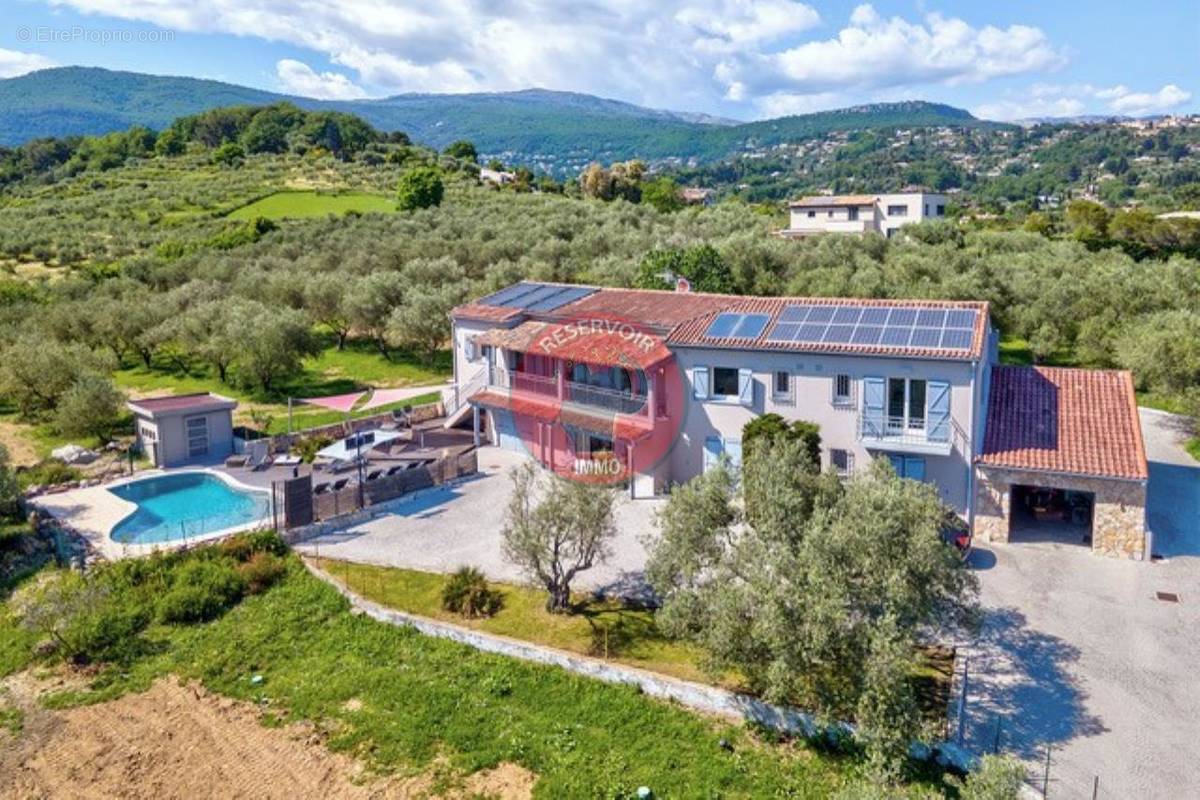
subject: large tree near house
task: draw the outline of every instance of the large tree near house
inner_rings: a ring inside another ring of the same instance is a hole
[[[803,454],[801,442],[764,438],[754,444],[762,450],[744,461],[749,474],[738,480],[725,462],[673,491],[658,520],[660,536],[650,544],[646,576],[663,603],[657,622],[666,633],[695,642],[705,653],[705,665],[715,676],[736,671],[766,700],[809,708],[825,720],[853,720],[876,775],[884,782],[897,779],[911,740],[927,732],[928,721],[919,711],[914,675],[920,664],[919,644],[975,622],[977,585],[957,553],[940,539],[944,510],[934,486],[897,477],[884,459],[876,460],[869,471],[842,483],[834,474],[797,476],[787,465]],[[741,513],[746,492],[752,492],[763,512],[781,508],[785,513],[761,513],[748,519]]]
[[[504,556],[520,568],[530,581],[548,590],[547,609],[554,614],[570,610],[570,584],[579,573],[607,560],[616,531],[613,519],[613,490],[605,486],[572,481],[539,471],[530,461],[512,470],[513,491],[506,512],[502,531]]]

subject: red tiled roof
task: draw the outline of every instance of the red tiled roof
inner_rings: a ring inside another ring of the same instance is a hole
[[[680,292],[667,290],[625,289],[604,288],[556,310],[555,315],[560,317],[577,318],[595,315],[624,319],[666,331],[685,321],[706,313],[723,309],[744,298],[738,296],[693,292]]]
[[[507,321],[520,315],[521,310],[514,308],[494,306],[477,303],[467,303],[454,308],[451,313],[455,318],[467,318],[495,322]]]
[[[669,344],[775,351],[835,353],[930,358],[957,360],[971,360],[980,358],[984,350],[988,321],[988,303],[976,301],[941,301],[844,298],[765,298],[731,297],[734,302],[720,311],[767,314],[771,318],[756,339],[709,338],[706,334],[718,311],[694,318],[676,327],[667,338]],[[965,350],[924,347],[776,341],[767,338],[784,306],[800,304],[898,308],[942,308],[969,309],[978,311],[970,348]]]
[[[874,205],[877,196],[871,195],[825,195],[823,196],[807,196],[789,203],[789,207],[815,207],[819,208],[830,207],[855,206]]]
[[[976,461],[986,466],[1143,480],[1149,475],[1131,374],[1124,371],[1070,369],[1066,368],[997,366],[993,368],[983,448]]]
[[[904,300],[847,298],[758,297],[664,290],[600,288],[587,296],[548,312],[524,312],[519,309],[470,304],[454,309],[453,316],[503,322],[524,315],[541,320],[563,321],[594,318],[621,320],[663,331],[668,344],[779,351],[837,353],[967,360],[979,359],[984,351],[988,321],[988,303],[975,301]],[[784,306],[795,304],[868,306],[910,308],[957,308],[979,310],[970,349],[961,349],[773,341],[766,338]],[[752,340],[709,337],[705,335],[715,315],[724,311],[768,313],[771,318],[760,336]]]
[[[175,412],[183,412],[236,407],[237,402],[233,399],[205,392],[182,395],[172,395],[134,400],[129,401],[127,405],[135,409],[145,411],[152,415]]]

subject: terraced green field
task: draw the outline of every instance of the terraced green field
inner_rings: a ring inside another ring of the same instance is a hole
[[[235,210],[227,216],[231,219],[247,220],[259,217],[274,219],[322,217],[330,214],[341,215],[352,212],[365,213],[390,213],[396,210],[395,202],[391,198],[367,193],[341,193],[337,194],[312,191],[282,191],[270,195]]]

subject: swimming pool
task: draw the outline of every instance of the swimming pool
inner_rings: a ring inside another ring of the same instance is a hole
[[[233,528],[267,521],[270,511],[269,494],[264,490],[239,489],[211,473],[192,471],[156,476],[108,488],[111,493],[136,505],[137,509],[114,527],[109,535],[114,541],[124,544],[145,544],[178,541]]]

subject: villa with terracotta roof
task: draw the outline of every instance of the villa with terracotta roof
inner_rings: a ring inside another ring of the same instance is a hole
[[[655,496],[703,472],[724,457],[739,465],[743,425],[766,412],[820,426],[822,467],[850,476],[876,459],[887,459],[900,476],[930,483],[983,541],[1019,541],[1052,538],[1088,545],[1096,552],[1139,559],[1149,552],[1145,524],[1146,462],[1130,375],[1125,372],[998,365],[998,338],[985,301],[755,297],[521,282],[453,310],[454,377],[449,425],[471,418],[478,440],[527,453],[557,472],[574,472],[598,457],[620,473],[633,498]]]
[[[823,233],[844,233],[861,234],[873,232],[890,238],[904,225],[945,216],[946,195],[921,191],[912,191],[892,194],[868,195],[821,195],[804,197],[789,203],[790,218],[789,227],[778,233],[785,238],[801,238]]]

